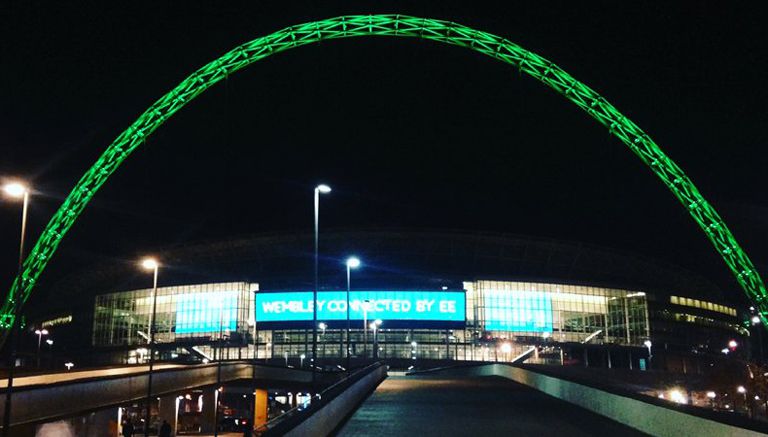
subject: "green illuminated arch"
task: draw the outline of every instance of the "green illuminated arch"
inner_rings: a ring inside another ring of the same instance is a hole
[[[753,265],[718,214],[679,167],[667,156],[651,138],[597,93],[549,61],[501,37],[447,21],[398,15],[368,15],[364,16],[343,16],[289,27],[241,45],[199,69],[149,107],[134,123],[118,136],[80,180],[54,215],[24,262],[21,277],[16,279],[0,311],[0,326],[8,328],[13,319],[14,296],[20,296],[25,301],[65,235],[93,196],[125,159],[168,119],[193,99],[227,76],[268,56],[294,48],[324,40],[365,36],[413,37],[431,40],[471,49],[513,66],[543,83],[575,104],[608,129],[662,180],[705,233],[744,291],[759,309],[764,322],[768,313],[765,286]]]

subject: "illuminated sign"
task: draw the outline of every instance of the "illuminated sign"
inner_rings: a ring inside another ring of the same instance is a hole
[[[349,295],[349,320],[361,321],[365,318],[371,321],[377,319],[388,322],[385,326],[392,327],[416,326],[435,327],[463,327],[465,323],[465,293],[461,291],[352,291]],[[256,293],[256,320],[258,325],[268,327],[287,323],[294,325],[309,322],[310,327],[313,319],[313,292],[264,292]],[[347,320],[347,293],[343,291],[323,291],[318,293],[317,306],[317,320],[327,323],[330,327],[340,327],[344,325],[338,322]]]
[[[217,332],[221,330],[236,330],[237,314],[237,291],[227,291],[225,292],[210,292],[186,294],[176,296],[176,317],[175,330],[176,334]]]
[[[485,330],[529,332],[553,332],[553,315],[551,298],[544,292],[529,291],[485,290]]]

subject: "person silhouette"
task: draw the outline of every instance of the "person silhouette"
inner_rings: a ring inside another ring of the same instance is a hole
[[[132,437],[134,433],[134,429],[133,425],[129,419],[123,426],[122,431],[123,436],[126,437]]]
[[[171,432],[172,430],[170,424],[165,420],[163,420],[162,424],[159,431],[159,437],[171,437]]]

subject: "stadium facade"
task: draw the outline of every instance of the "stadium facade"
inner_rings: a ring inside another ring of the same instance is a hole
[[[742,326],[738,303],[728,303],[719,288],[697,275],[638,256],[579,244],[506,235],[468,232],[377,230],[349,232],[326,232],[321,235],[320,289],[318,295],[318,360],[331,361],[348,357],[361,358],[509,361],[524,355],[528,362],[643,368],[652,367],[688,373],[724,357],[721,351],[733,340],[747,346],[749,331]],[[202,360],[254,358],[302,363],[312,355],[312,284],[308,266],[312,266],[311,235],[262,235],[262,236],[197,244],[162,252],[161,286],[157,292],[156,338],[161,359]],[[79,332],[80,348],[106,353],[110,362],[138,363],[147,360],[146,344],[152,303],[152,289],[130,286],[147,281],[130,266],[105,266],[59,281],[56,292],[91,296],[69,311],[47,315],[48,320],[62,317]],[[364,265],[352,273],[351,292],[347,301],[344,259],[350,255],[359,255]],[[749,354],[745,347],[730,356]],[[347,337],[347,309],[350,329]]]

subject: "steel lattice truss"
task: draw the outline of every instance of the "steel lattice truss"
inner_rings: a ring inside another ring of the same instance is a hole
[[[676,163],[671,160],[648,135],[596,92],[548,60],[501,37],[447,21],[398,15],[368,15],[364,16],[343,16],[289,27],[241,45],[199,69],[148,108],[134,123],[118,136],[77,184],[50,221],[23,264],[22,279],[16,278],[0,312],[0,327],[9,328],[13,319],[14,295],[26,300],[63,238],[97,191],[138,146],[168,119],[196,97],[229,75],[271,55],[323,40],[365,36],[413,37],[441,42],[474,50],[508,64],[540,81],[575,104],[604,126],[649,167],[673,193],[707,236],[749,298],[755,303],[765,323],[768,310],[765,286],[750,260],[741,248],[721,218]]]

